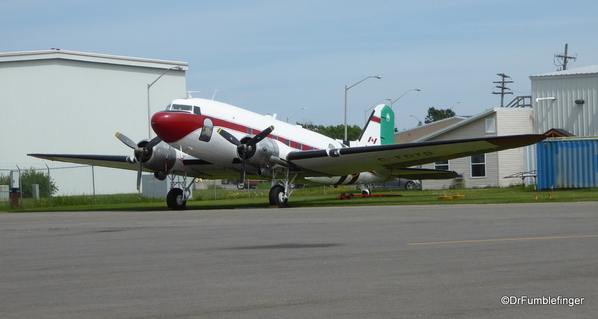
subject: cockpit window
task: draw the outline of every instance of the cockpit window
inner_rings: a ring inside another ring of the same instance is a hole
[[[186,105],[176,104],[172,104],[167,107],[167,110],[172,111],[184,112],[191,113],[197,115],[201,115],[201,111],[199,106]]]
[[[192,106],[190,105],[186,105],[172,104],[169,109],[169,110],[178,111],[185,111],[189,112],[192,110]]]

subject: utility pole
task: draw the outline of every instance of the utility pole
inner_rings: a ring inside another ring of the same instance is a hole
[[[505,85],[509,83],[514,83],[513,81],[509,81],[505,79],[511,79],[511,78],[503,73],[499,73],[498,76],[502,77],[502,81],[494,81],[493,83],[497,84],[501,84],[496,86],[498,88],[502,90],[499,92],[494,92],[491,94],[500,94],[501,96],[501,102],[500,107],[504,107],[504,95],[509,94],[513,94],[513,92],[506,92],[507,90],[510,91],[510,89]]]
[[[567,63],[569,59],[576,61],[577,57],[577,53],[575,56],[568,56],[568,44],[565,44],[565,49],[564,54],[559,54],[555,55],[555,66],[559,66],[560,67],[556,70],[558,71],[562,71],[567,70]],[[558,60],[558,65],[557,63]]]

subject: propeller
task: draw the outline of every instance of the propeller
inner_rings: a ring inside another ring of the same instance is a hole
[[[134,150],[134,156],[138,163],[139,163],[137,175],[137,190],[140,190],[141,183],[141,179],[143,167],[143,163],[151,158],[152,152],[153,147],[160,143],[161,139],[157,136],[151,140],[146,144],[142,146],[139,146],[128,137],[121,133],[118,132],[114,135],[122,142],[130,148]]]
[[[260,132],[249,140],[247,142],[243,143],[234,136],[221,128],[218,129],[217,132],[228,141],[236,146],[237,146],[237,152],[241,159],[240,186],[242,188],[244,188],[244,184],[246,172],[246,161],[255,151],[255,145],[265,138],[274,130],[274,126],[271,126]]]

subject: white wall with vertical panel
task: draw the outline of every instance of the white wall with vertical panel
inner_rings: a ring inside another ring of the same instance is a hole
[[[534,112],[535,133],[544,133],[551,129],[564,129],[577,136],[598,136],[598,66],[587,67],[531,76],[532,96],[532,104]],[[576,104],[575,100],[584,100],[584,104]]]
[[[130,155],[132,151],[113,136],[118,131],[137,141],[148,138],[148,103],[147,85],[155,80],[165,71],[178,65],[182,70],[170,70],[150,88],[150,115],[162,109],[173,99],[186,97],[186,63],[56,50],[44,50],[0,54],[0,170],[0,174],[6,174],[11,169],[45,168],[72,167],[77,165],[47,161],[25,156],[29,153]],[[92,171],[89,166],[75,169],[51,169],[51,175],[63,195],[82,194],[93,194]],[[96,194],[135,192],[135,172],[95,167],[94,171]]]

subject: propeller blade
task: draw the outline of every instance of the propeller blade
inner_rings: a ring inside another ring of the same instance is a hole
[[[155,146],[161,142],[163,140],[159,139],[161,138],[157,136],[151,140],[144,148],[149,149],[153,148]]]
[[[246,172],[245,168],[246,164],[245,166],[246,159],[245,161],[245,156],[242,156],[241,159],[241,164],[240,181],[239,185],[242,190],[244,187]]]
[[[265,138],[274,130],[274,126],[271,126],[260,132],[252,138],[245,144],[241,143],[236,137],[221,128],[217,130],[218,133],[232,144],[237,146],[238,153],[241,160],[240,179],[239,187],[244,188],[245,179],[246,173],[246,164],[247,156],[248,152],[252,152],[252,148],[258,143]]]
[[[242,145],[240,141],[235,137],[233,135],[226,131],[221,128],[220,127],[217,131],[219,134],[231,143],[237,146]]]
[[[274,126],[270,126],[253,137],[247,144],[249,146],[253,146],[265,138],[274,130]]]
[[[137,149],[137,144],[123,134],[119,132],[118,131],[115,135],[119,140],[129,147],[133,149]]]
[[[140,160],[139,165],[139,167],[137,177],[137,191],[140,191],[141,182],[142,174],[143,164]]]
[[[141,176],[143,172],[143,156],[151,156],[151,151],[153,147],[159,144],[162,140],[157,136],[150,141],[142,148],[138,147],[136,143],[125,135],[117,131],[116,137],[122,142],[129,147],[133,149],[135,158],[139,164],[139,168],[137,170],[137,191],[140,192],[141,190]]]

